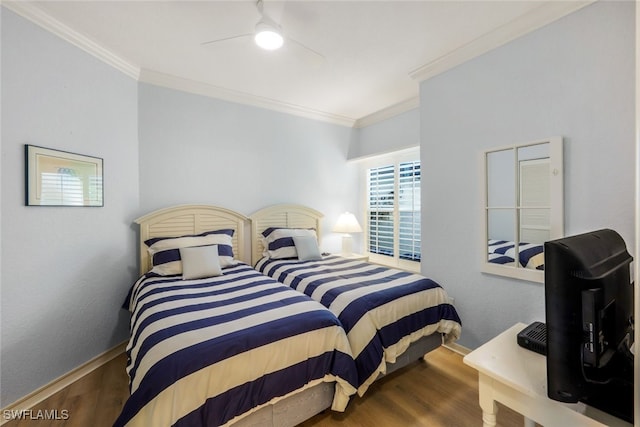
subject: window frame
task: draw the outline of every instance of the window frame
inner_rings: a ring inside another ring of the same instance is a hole
[[[400,258],[399,253],[400,229],[400,215],[399,200],[394,197],[393,208],[393,217],[394,229],[393,233],[394,245],[394,255],[392,256],[373,253],[369,252],[369,170],[373,168],[388,166],[393,165],[394,169],[394,194],[399,194],[400,179],[400,164],[410,162],[418,162],[421,166],[420,151],[419,147],[416,147],[373,157],[363,160],[361,166],[361,171],[363,194],[363,207],[362,209],[364,221],[363,232],[364,240],[363,244],[364,252],[368,257],[369,261],[375,263],[391,267],[398,268],[414,272],[420,272],[421,268],[421,261],[409,260]],[[418,211],[421,212],[421,205]],[[421,234],[420,236],[420,246],[421,244]],[[422,184],[420,180],[420,189]]]

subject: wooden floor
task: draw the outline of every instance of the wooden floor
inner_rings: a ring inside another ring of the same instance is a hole
[[[371,386],[364,398],[354,397],[344,413],[326,411],[303,423],[302,427],[325,427],[338,425],[348,427],[369,427],[373,426],[398,427],[424,426],[435,427],[453,427],[482,426],[480,409],[478,405],[478,384],[476,371],[463,364],[461,355],[442,347],[426,356],[426,361],[417,361],[378,381]],[[125,370],[126,358],[124,354],[56,394],[32,409],[31,416],[35,418],[38,410],[56,411],[60,418],[67,416],[67,420],[13,420],[6,423],[5,427],[43,427],[64,426],[68,427],[111,426],[118,415],[128,395],[127,376]],[[501,405],[498,415],[498,427],[523,426],[523,417]]]

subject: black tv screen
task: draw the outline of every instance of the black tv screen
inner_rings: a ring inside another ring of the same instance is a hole
[[[630,266],[632,259],[621,236],[613,230],[604,229],[547,242],[544,246],[545,270],[545,307],[547,338],[547,391],[550,398],[558,401],[574,403],[580,401],[633,423],[633,356],[630,350],[633,339],[633,285],[630,280]]]

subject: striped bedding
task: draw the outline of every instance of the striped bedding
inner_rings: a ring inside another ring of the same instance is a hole
[[[386,372],[386,362],[393,363],[411,344],[420,338],[437,332],[445,335],[445,341],[458,340],[461,330],[460,319],[454,307],[449,304],[446,292],[435,282],[420,275],[359,261],[355,261],[335,256],[330,256],[318,261],[300,261],[296,259],[276,260],[264,257],[254,266],[257,270],[311,297],[331,310],[338,317],[346,331],[356,363],[358,374],[357,386],[359,396],[363,395],[379,374]]]
[[[355,367],[346,335],[339,322],[331,312],[313,300],[259,273],[245,263],[223,269],[223,276],[194,280],[182,280],[182,276],[144,276],[135,283],[128,298],[128,307],[131,312],[131,335],[127,350],[131,394],[114,426],[217,426],[232,423],[262,407],[322,382],[336,382],[333,410],[343,411],[351,395],[355,393]]]
[[[510,264],[514,263],[515,253],[515,243],[512,241],[498,240],[493,239],[488,241],[488,258],[489,262],[499,264]],[[544,270],[544,263],[543,244],[519,243],[519,257],[520,266],[526,268]]]

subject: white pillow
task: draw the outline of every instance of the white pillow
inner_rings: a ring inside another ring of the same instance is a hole
[[[299,260],[303,261],[314,260],[321,260],[322,258],[318,244],[317,239],[313,236],[292,236]]]
[[[204,246],[179,248],[182,264],[183,271],[182,275],[183,280],[196,279],[219,276],[222,275],[222,268],[221,268],[217,245]]]

